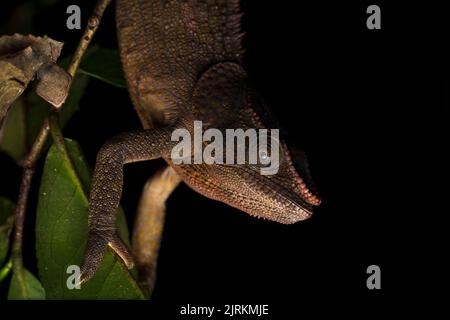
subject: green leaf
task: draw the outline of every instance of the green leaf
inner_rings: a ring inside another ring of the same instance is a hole
[[[7,154],[19,164],[22,162],[28,150],[26,131],[26,107],[24,103],[24,99],[20,98],[15,102],[15,104],[9,111],[1,129],[0,138],[0,150]]]
[[[41,300],[45,299],[45,291],[41,284],[32,273],[25,269],[22,270],[23,273],[21,277],[17,272],[14,272],[11,282],[8,295],[8,300]]]
[[[13,263],[11,258],[0,270],[0,283],[8,276],[12,269]]]
[[[45,289],[48,299],[144,299],[143,295],[133,277],[112,252],[108,252],[95,276],[82,286],[80,290],[67,288],[67,278],[72,274],[67,274],[67,267],[73,265],[81,266],[88,229],[88,200],[83,190],[89,190],[91,172],[77,143],[66,139],[68,151],[74,163],[77,174],[72,171],[70,164],[65,161],[63,156],[55,146],[50,149],[47,157],[41,182],[37,216],[36,233],[37,251],[39,275]],[[118,225],[121,236],[125,243],[129,245],[127,228],[123,211],[119,209],[118,216]]]
[[[81,62],[80,71],[82,73],[98,79],[115,86],[121,88],[126,88],[126,82],[123,74],[122,67],[118,50],[107,49],[103,48],[97,48]]]
[[[14,203],[8,199],[3,197],[0,197],[0,225],[3,225],[14,212],[13,212],[15,207]]]
[[[1,267],[7,255],[9,247],[9,239],[13,224],[14,203],[7,199],[0,196],[0,265]]]

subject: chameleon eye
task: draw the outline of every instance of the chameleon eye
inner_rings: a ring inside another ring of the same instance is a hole
[[[261,160],[267,160],[268,158],[267,152],[265,151],[260,151],[259,155]]]

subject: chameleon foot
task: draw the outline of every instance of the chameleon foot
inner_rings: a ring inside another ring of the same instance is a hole
[[[128,269],[134,268],[134,261],[132,256],[129,251],[120,238],[116,231],[92,231],[89,232],[85,253],[84,261],[81,270],[81,277],[80,282],[83,283],[89,280],[93,276],[100,265],[108,247],[112,249],[117,254]]]

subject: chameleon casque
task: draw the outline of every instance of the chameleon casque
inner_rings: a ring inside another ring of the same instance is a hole
[[[280,166],[277,175],[261,176],[258,165],[194,164],[175,165],[170,158],[172,148],[175,144],[170,137],[175,128],[185,128],[192,133],[194,120],[203,120],[205,131],[208,127],[223,130],[227,128],[271,128],[263,122],[267,118],[263,101],[249,83],[247,74],[242,66],[243,50],[241,44],[241,17],[239,0],[117,0],[116,16],[120,54],[131,98],[145,130],[121,134],[106,143],[99,151],[90,195],[89,216],[89,232],[82,272],[82,282],[93,276],[108,247],[112,248],[129,269],[133,266],[133,258],[118,236],[116,225],[116,212],[121,198],[123,179],[123,166],[127,163],[162,158],[168,163],[166,170],[204,196],[220,201],[254,216],[286,224],[291,224],[311,217],[313,207],[319,205],[320,201],[313,190],[306,163],[294,164],[286,142],[282,139],[280,143]]]

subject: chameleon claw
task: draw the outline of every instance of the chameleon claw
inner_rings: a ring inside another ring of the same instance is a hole
[[[122,261],[128,269],[132,269],[134,266],[134,260],[132,255],[127,248],[120,238],[117,233],[115,235],[108,244],[109,247],[120,257]]]
[[[107,248],[107,243],[104,237],[102,237],[99,233],[91,231],[89,233],[84,256],[84,261],[81,268],[81,272],[80,283],[82,284],[92,278],[99,266],[102,260]]]
[[[98,231],[90,231],[88,237],[83,264],[81,270],[80,283],[83,284],[92,278],[100,265],[106,252],[108,247],[112,249],[122,261],[128,269],[132,269],[134,266],[134,261],[131,254],[116,232],[104,234]]]

